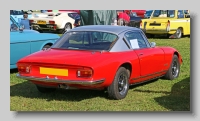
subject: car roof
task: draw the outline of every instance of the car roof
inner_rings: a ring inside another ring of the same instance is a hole
[[[120,26],[106,25],[87,25],[85,26],[80,26],[73,29],[70,31],[101,31],[108,32],[112,33],[119,34],[125,31],[132,30],[140,30],[139,28],[126,26]]]

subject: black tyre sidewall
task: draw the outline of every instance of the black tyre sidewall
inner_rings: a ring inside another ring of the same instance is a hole
[[[180,71],[180,64],[178,58],[178,56],[176,55],[174,55],[169,69],[166,75],[165,74],[166,79],[172,80],[179,77]],[[178,66],[177,69],[178,67],[178,73],[176,77],[175,78],[172,74],[172,70],[173,62],[176,61]]]
[[[129,88],[129,76],[126,68],[122,67],[121,66],[118,70],[112,83],[108,88],[108,91],[109,97],[114,99],[119,100],[125,98],[128,92]],[[127,85],[127,90],[124,95],[121,95],[119,91],[118,90],[118,79],[121,73],[125,73],[127,80],[126,78],[127,83],[126,81]]]

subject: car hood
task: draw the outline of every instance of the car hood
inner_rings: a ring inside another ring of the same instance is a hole
[[[68,50],[48,49],[50,50],[40,51],[39,51],[30,55],[25,57],[26,58],[21,59],[20,62],[26,62],[37,63],[41,63],[46,64],[44,63],[59,64],[73,65],[84,66],[94,66],[98,63],[99,64],[106,61],[107,60],[111,58],[111,53],[109,52],[92,51],[80,50]]]

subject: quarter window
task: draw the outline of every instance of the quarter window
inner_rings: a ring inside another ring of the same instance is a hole
[[[145,48],[149,47],[146,41],[143,37],[140,32],[129,32],[125,34],[125,36],[129,43],[132,47],[134,49]]]

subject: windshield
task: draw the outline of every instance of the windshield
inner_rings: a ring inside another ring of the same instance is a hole
[[[23,15],[24,12],[21,10],[10,10],[10,15]]]
[[[175,10],[155,10],[153,14],[153,17],[167,17],[174,18],[175,16]]]
[[[79,32],[68,32],[63,35],[52,47],[53,48],[64,49],[68,49],[85,50],[109,50],[118,38],[118,36],[114,34],[105,32],[89,31],[83,31]]]

